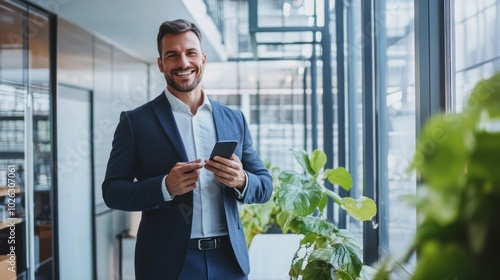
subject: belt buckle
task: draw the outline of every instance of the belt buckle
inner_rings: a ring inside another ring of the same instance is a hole
[[[198,249],[201,250],[207,250],[216,249],[220,244],[219,245],[219,240],[216,238],[203,238],[198,240]],[[206,242],[204,241],[213,241],[214,243],[214,245],[210,247],[202,247],[202,242]]]

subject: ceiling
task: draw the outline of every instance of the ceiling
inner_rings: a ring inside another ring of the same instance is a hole
[[[56,14],[60,17],[86,30],[96,36],[149,63],[155,63],[158,56],[156,45],[156,38],[159,25],[166,20],[182,18],[192,21],[200,28],[203,34],[203,45],[209,62],[221,62],[227,59],[226,51],[219,33],[213,21],[206,12],[206,7],[203,0],[148,0],[144,1],[130,0],[63,0],[55,1],[31,0],[37,5]]]
[[[261,88],[289,89],[291,78],[297,89],[302,83],[296,71],[307,64],[307,60],[278,61],[262,61],[258,63],[254,61],[243,61],[239,63],[228,63],[228,51],[222,43],[222,39],[213,20],[209,17],[203,0],[58,0],[54,1],[40,0],[29,0],[33,3],[55,14],[59,17],[85,30],[103,40],[123,50],[147,63],[155,65],[158,54],[156,46],[156,38],[159,25],[166,20],[184,18],[193,22],[200,28],[203,34],[203,42],[204,50],[207,55],[208,66],[203,81],[203,87],[213,89],[214,94],[237,88],[254,89],[258,80]],[[286,36],[273,33],[272,37],[276,40],[280,40]],[[228,38],[239,38],[228,36],[225,43],[229,44]],[[234,20],[230,20],[225,23],[234,24]],[[241,22],[246,18],[239,18]],[[235,30],[234,26],[228,29]],[[228,14],[233,10],[229,9]]]

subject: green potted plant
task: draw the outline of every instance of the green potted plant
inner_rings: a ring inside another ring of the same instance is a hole
[[[476,84],[462,112],[456,113],[440,114],[432,117],[425,125],[419,138],[411,169],[417,171],[421,184],[418,189],[418,195],[412,198],[417,208],[419,222],[413,243],[401,261],[405,264],[416,251],[417,261],[415,269],[412,273],[412,279],[498,279],[499,272],[497,266],[500,260],[500,224],[497,219],[500,215],[500,72],[490,78],[483,80]],[[375,279],[390,279],[391,270],[395,269],[392,262],[388,260],[383,263]]]
[[[376,214],[376,206],[373,200],[366,197],[355,199],[348,197],[341,197],[336,193],[326,188],[323,184],[326,180],[347,190],[352,187],[352,179],[350,174],[343,166],[335,169],[324,169],[327,159],[326,155],[323,151],[315,150],[309,155],[305,150],[292,150],[294,156],[304,170],[303,174],[292,171],[283,171],[279,176],[280,185],[277,189],[274,200],[280,211],[277,217],[278,222],[284,233],[289,231],[303,236],[293,259],[289,273],[291,279],[369,279],[368,275],[373,269],[362,264],[362,251],[356,240],[346,231],[337,229],[335,225],[325,219],[323,214],[329,197],[351,216],[361,221],[370,221]]]

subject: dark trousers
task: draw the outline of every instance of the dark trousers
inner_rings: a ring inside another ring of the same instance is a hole
[[[229,243],[216,249],[201,251],[197,249],[189,249],[185,263],[182,271],[179,280],[246,280],[249,278],[242,272]]]

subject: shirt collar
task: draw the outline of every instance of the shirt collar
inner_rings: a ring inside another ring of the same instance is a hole
[[[166,89],[165,92],[166,97],[170,104],[172,109],[172,111],[183,111],[190,112],[189,107],[179,99]],[[206,94],[202,91],[203,98],[203,102],[201,106],[197,109],[201,109],[205,107],[211,112],[212,112],[212,105],[209,100]]]

